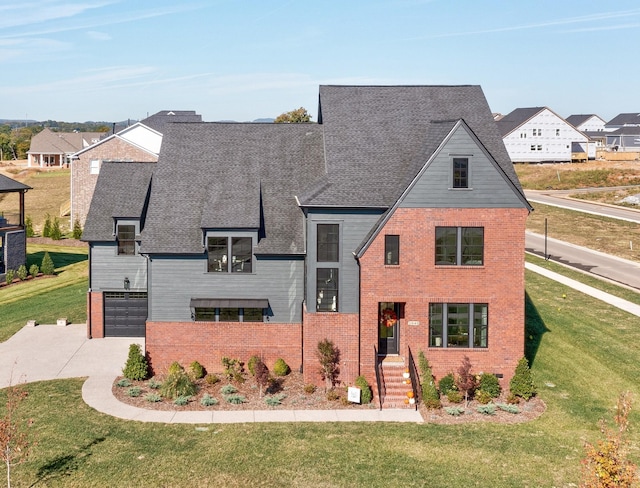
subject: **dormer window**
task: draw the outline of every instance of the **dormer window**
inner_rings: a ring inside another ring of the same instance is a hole
[[[135,234],[135,225],[126,224],[118,224],[117,231],[118,255],[135,255],[136,251]]]

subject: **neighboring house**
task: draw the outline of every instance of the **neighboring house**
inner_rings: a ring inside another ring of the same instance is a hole
[[[640,127],[640,113],[621,113],[609,121],[605,125],[605,131],[611,132],[624,127]]]
[[[571,115],[564,120],[574,126],[578,130],[586,133],[597,132],[601,132],[605,130],[605,122],[602,118],[595,114],[583,114],[579,115]]]
[[[513,162],[567,162],[575,159],[596,158],[595,143],[591,143],[588,137],[558,115],[546,107],[533,107],[531,108],[518,108],[501,118],[496,122],[502,135],[504,144]]]
[[[196,359],[212,372],[220,369],[223,355],[247,361],[251,355],[260,355],[270,367],[278,357],[304,373],[305,381],[320,383],[316,350],[321,340],[330,338],[341,352],[340,381],[350,384],[362,373],[389,406],[398,401],[388,387],[422,350],[438,378],[457,369],[467,355],[475,372],[496,372],[506,387],[524,350],[524,233],[530,209],[480,86],[320,86],[318,124],[177,123],[166,127],[158,163],[103,163],[83,235],[90,245],[89,337],[142,336],[153,370],[163,372],[173,360],[186,364]]]
[[[64,167],[69,165],[72,155],[78,151],[98,142],[102,137],[106,135],[104,132],[55,132],[45,127],[42,131],[32,137],[29,151],[27,151],[28,159],[28,166],[51,167]]]
[[[609,149],[622,152],[640,152],[640,113],[621,113],[606,123],[605,127],[606,135],[606,144]]]
[[[4,280],[6,271],[11,270],[15,271],[22,265],[26,264],[26,242],[24,196],[27,191],[32,188],[10,178],[0,174],[0,196],[4,197],[0,201],[0,280]],[[12,194],[17,194],[18,198],[18,202],[9,202]],[[11,208],[6,212],[4,208]]]
[[[116,133],[111,135],[92,146],[81,150],[73,154],[72,161],[71,192],[71,220],[72,226],[77,220],[83,228],[93,195],[101,164],[106,161],[129,162],[153,162],[157,161],[162,141],[162,132],[168,123],[175,122],[201,122],[201,116],[192,111],[161,111]]]

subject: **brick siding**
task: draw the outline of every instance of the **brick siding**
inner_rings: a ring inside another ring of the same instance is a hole
[[[88,292],[87,298],[88,302],[88,307],[87,334],[89,338],[104,338],[104,297],[103,292],[97,292]]]

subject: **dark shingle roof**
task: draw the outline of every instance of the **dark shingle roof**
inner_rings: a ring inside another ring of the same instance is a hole
[[[163,110],[144,119],[139,122],[163,134],[166,123],[167,124],[177,122],[202,122],[202,117],[194,111],[178,110]]]
[[[479,86],[320,86],[319,122],[324,126],[327,174],[321,184],[308,189],[300,198],[302,205],[355,207],[366,206],[388,207],[393,204],[406,184],[412,179],[431,153],[435,150],[447,131],[447,127],[437,122],[463,119],[480,139],[517,188],[521,188],[483,93]]]
[[[536,115],[545,109],[547,107],[531,107],[529,108],[517,108],[497,121],[496,122],[501,135],[504,137]]]
[[[114,218],[141,218],[151,179],[156,163],[128,162],[103,162],[100,171],[83,233],[82,240],[87,241],[115,241],[114,230]]]
[[[0,174],[0,193],[5,193],[25,191],[33,188],[31,187],[19,182],[4,175]]]
[[[594,114],[573,114],[575,115],[571,115],[565,119],[566,121],[575,127],[577,127],[591,118],[597,116]]]
[[[142,253],[203,253],[203,229],[226,228],[261,228],[263,236],[255,250],[257,254],[292,254],[305,252],[303,215],[297,204],[295,197],[302,189],[321,176],[324,168],[322,156],[322,127],[316,124],[248,124],[226,123],[191,123],[187,124],[170,124],[163,136],[163,144],[153,181],[145,229],[142,234]]]
[[[621,113],[606,123],[606,127],[611,125],[615,126],[632,125],[640,125],[640,113]]]
[[[93,140],[97,141],[106,134],[99,132],[55,132],[47,128],[45,128],[33,137],[30,144],[30,148],[28,152],[33,153],[65,154],[70,153],[74,153],[84,148],[85,144],[91,145]]]

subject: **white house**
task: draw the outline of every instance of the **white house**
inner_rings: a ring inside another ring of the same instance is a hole
[[[586,152],[591,160],[595,158],[595,144],[590,141],[588,137],[547,107],[517,108],[496,122],[501,133],[505,145],[510,157],[513,162],[567,162],[573,159],[583,159]]]
[[[597,115],[595,114],[574,114],[576,115],[571,115],[565,119],[568,122],[580,131],[585,132],[601,132],[605,130],[606,121]]]

